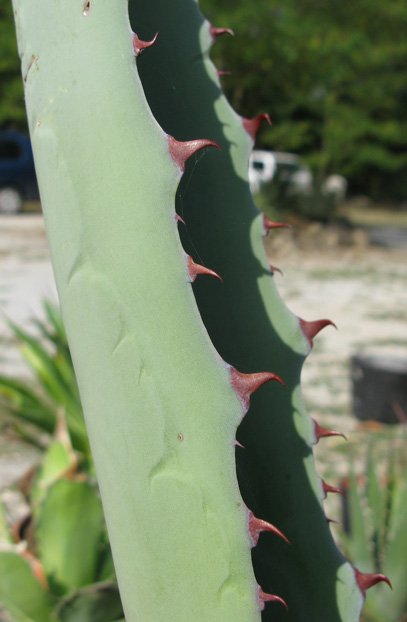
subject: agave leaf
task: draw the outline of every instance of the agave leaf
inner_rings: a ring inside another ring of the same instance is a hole
[[[66,354],[55,358],[51,355],[47,351],[38,341],[16,326],[11,325],[16,337],[22,342],[22,353],[29,364],[35,372],[45,392],[55,403],[55,407],[61,406],[65,409],[67,421],[75,447],[89,454],[89,448],[85,424],[77,386],[70,360],[66,361]]]
[[[374,458],[373,448],[370,444],[367,456],[367,470],[366,468],[367,482],[366,491],[368,506],[371,512],[371,516],[373,531],[372,535],[374,562],[376,572],[380,570],[380,560],[385,521],[386,497],[386,486],[380,485],[377,470],[377,463]]]
[[[74,456],[73,455],[72,449],[67,448],[63,441],[54,440],[47,449],[39,471],[36,477],[32,488],[30,492],[30,497],[35,510],[44,499],[47,493],[48,488],[56,481],[63,476],[72,465]]]
[[[7,522],[5,508],[0,497],[0,546],[2,541],[11,544],[13,541]]]
[[[41,397],[24,382],[3,376],[0,376],[0,394],[3,398],[3,405],[11,414],[36,425],[48,432],[52,432],[55,426],[56,418],[55,411],[46,400]]]
[[[15,336],[22,343],[21,352],[25,359],[34,371],[47,393],[59,404],[66,404],[67,408],[72,415],[79,420],[83,420],[83,416],[81,406],[73,397],[69,386],[64,379],[53,358],[40,343],[39,340],[24,331],[14,324],[10,323],[11,328]]]
[[[58,407],[64,407],[64,405],[53,404],[45,397],[40,396],[36,391],[32,389],[24,382],[2,376],[0,376],[0,396],[4,396],[3,405],[11,415],[27,422],[34,424],[49,433],[53,432],[56,424],[57,412]],[[74,448],[83,452],[90,456],[89,444],[85,425],[82,413],[80,417],[72,416],[71,410],[67,409],[66,414],[68,427]]]
[[[97,489],[86,482],[59,480],[50,488],[38,515],[37,534],[39,554],[43,564],[44,570],[53,589],[57,593],[65,595],[70,588],[81,588],[94,582],[100,554],[99,547],[104,528],[104,519],[102,507]]]
[[[39,320],[34,320],[34,323],[45,338],[52,346],[55,350],[53,360],[65,382],[70,388],[71,394],[80,409],[81,409],[80,397],[68,344],[65,332],[59,312],[57,308],[53,310],[54,315],[49,315],[48,318],[54,330],[50,330],[47,324]],[[57,317],[59,314],[59,323]]]
[[[388,609],[389,620],[392,612],[396,612],[401,615],[407,611],[407,595],[406,588],[407,566],[407,481],[405,472],[402,477],[395,482],[389,521],[389,528],[383,568],[383,572],[387,574],[392,582],[393,592],[389,594],[382,593],[377,590],[377,594],[381,601],[385,599],[385,604]]]
[[[12,552],[0,552],[0,602],[13,616],[17,622],[49,622],[53,606],[53,599],[42,587],[35,577],[28,562],[21,557],[18,553]]]
[[[347,553],[356,567],[363,572],[371,572],[373,569],[372,559],[369,545],[370,541],[362,500],[355,473],[351,463],[350,468],[348,499],[349,509],[351,524],[351,530],[349,536],[343,535],[343,540]]]
[[[123,611],[117,584],[105,582],[91,585],[75,592],[63,600],[57,609],[58,620],[62,622],[116,622],[118,616],[123,616]]]
[[[97,579],[99,582],[108,581],[115,581],[116,579],[115,571],[111,549],[106,535],[106,541],[103,542],[103,546],[104,550],[101,551],[101,556],[100,565],[97,574]]]
[[[67,339],[64,325],[62,319],[60,311],[58,306],[50,301],[45,300],[43,304],[46,315],[48,320],[54,328],[57,335],[59,335],[62,340],[67,344]]]

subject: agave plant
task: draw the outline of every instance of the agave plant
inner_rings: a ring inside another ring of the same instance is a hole
[[[356,477],[353,457],[350,462],[350,475],[344,486],[348,491],[348,500],[345,504],[345,530],[340,536],[341,543],[347,555],[355,565],[367,572],[375,572],[384,573],[391,578],[393,589],[391,593],[379,586],[368,594],[363,616],[364,622],[379,622],[383,620],[390,622],[404,622],[407,617],[407,596],[405,587],[407,574],[407,462],[405,456],[406,438],[404,433],[404,443],[386,442],[386,449],[377,437],[372,439],[367,452],[365,476]]]
[[[226,102],[208,52],[218,36],[228,31],[205,22],[195,0],[137,0],[128,1],[88,0],[13,0],[29,124],[53,265],[98,478],[126,622],[230,622],[269,620],[352,622],[358,619],[367,588],[386,579],[381,573],[361,573],[343,558],[333,541],[323,509],[323,499],[331,488],[316,475],[311,445],[330,433],[306,416],[301,396],[300,373],[315,336],[330,321],[303,321],[289,312],[279,298],[262,244],[262,236],[281,225],[262,217],[252,202],[247,179],[247,160],[265,114],[251,120],[240,118]]]

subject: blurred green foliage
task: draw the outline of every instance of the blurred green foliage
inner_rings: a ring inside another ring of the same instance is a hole
[[[45,321],[33,321],[42,338],[40,339],[10,322],[10,327],[22,355],[34,374],[35,381],[31,383],[14,378],[0,375],[0,406],[11,415],[17,432],[27,440],[38,442],[36,435],[31,431],[35,429],[50,433],[54,431],[59,413],[63,413],[74,449],[80,451],[91,465],[92,459],[78,389],[64,327],[58,307],[45,300],[44,305]],[[31,428],[23,425],[25,423],[31,424]]]
[[[350,2],[334,0],[260,0],[254,3],[249,0],[200,0],[202,10],[216,26],[233,28],[237,36],[232,40],[225,37],[219,40],[212,55],[219,69],[231,71],[231,75],[222,78],[222,84],[232,104],[243,116],[250,117],[265,111],[270,111],[273,127],[263,127],[258,142],[260,147],[280,151],[291,151],[304,155],[320,179],[330,173],[340,173],[349,179],[351,192],[364,193],[377,200],[407,198],[407,121],[407,13],[404,0],[385,2],[374,0],[354,0]]]
[[[390,442],[383,447],[383,440],[379,437],[371,440],[367,453],[364,477],[355,477],[355,463],[360,460],[361,447],[357,447],[356,454],[351,458],[349,479],[342,484],[349,494],[345,505],[345,530],[340,537],[340,544],[349,560],[361,571],[383,573],[389,578],[392,584],[392,592],[385,586],[379,585],[373,590],[368,591],[365,605],[362,616],[362,622],[404,622],[407,618],[407,595],[406,588],[407,566],[407,463],[405,451],[407,439],[404,429],[403,445]]]
[[[271,112],[273,126],[261,129],[258,146],[268,149],[295,152],[304,155],[320,180],[330,173],[343,174],[350,182],[350,192],[366,194],[375,200],[407,200],[407,62],[407,13],[404,0],[381,1],[375,0],[355,0],[345,3],[338,0],[233,0],[200,0],[201,8],[216,26],[227,26],[236,31],[236,39],[222,38],[214,48],[213,57],[219,69],[232,71],[232,75],[222,78],[223,87],[232,104],[246,118],[264,111]],[[26,129],[23,94],[10,0],[0,0],[0,127],[11,125]]]
[[[15,325],[11,325],[14,336],[26,361],[34,373],[33,381],[18,380],[14,378],[0,377],[0,407],[10,414],[14,430],[25,441],[40,442],[45,449],[41,465],[23,479],[20,485],[30,512],[12,524],[0,499],[0,604],[12,617],[13,622],[125,622],[115,575],[111,551],[109,543],[77,386],[62,319],[58,307],[49,302],[44,302],[45,321],[34,321],[40,336],[34,336]]]
[[[0,129],[11,125],[26,131],[27,125],[24,104],[24,98],[22,81],[20,71],[20,62],[18,56],[11,0],[0,0]]]

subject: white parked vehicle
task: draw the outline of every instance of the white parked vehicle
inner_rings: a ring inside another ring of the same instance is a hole
[[[298,155],[291,153],[254,150],[251,155],[249,161],[249,171],[248,173],[251,190],[255,194],[259,192],[262,185],[269,183],[274,179],[285,185],[287,195],[300,194],[310,195],[313,191],[313,177],[310,170]],[[328,195],[334,195],[337,202],[341,201],[345,198],[347,187],[347,182],[345,178],[339,175],[331,175],[324,180],[321,186],[322,193]]]

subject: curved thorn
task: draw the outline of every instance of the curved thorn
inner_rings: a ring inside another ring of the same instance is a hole
[[[339,488],[335,487],[332,486],[328,484],[323,480],[320,481],[322,481],[322,485],[324,496],[324,498],[326,498],[328,493],[330,492],[342,494],[347,499],[347,495],[345,491]]]
[[[232,75],[232,72],[230,71],[217,70],[216,72],[218,76],[227,75]]]
[[[218,37],[225,34],[229,34],[234,37],[234,31],[228,28],[220,28],[214,27],[211,23],[209,28],[213,43],[216,43]]]
[[[239,372],[238,370],[231,366],[230,368],[231,380],[232,385],[246,411],[249,409],[251,394],[261,387],[265,383],[272,380],[276,380],[284,386],[286,386],[279,376],[271,372],[263,372],[247,374]]]
[[[303,334],[309,342],[310,347],[314,346],[313,345],[313,338],[324,328],[329,325],[334,326],[332,327],[337,328],[335,324],[331,320],[327,319],[318,320],[314,321],[306,321],[300,318],[299,319],[299,323]]]
[[[269,231],[273,229],[286,227],[291,228],[291,224],[276,222],[271,220],[265,215],[263,215],[263,224],[266,236],[268,235]]]
[[[243,127],[252,139],[254,143],[255,142],[257,134],[264,120],[265,120],[271,125],[271,121],[268,113],[263,113],[251,119],[242,118]]]
[[[248,528],[251,541],[253,547],[257,546],[258,541],[261,533],[266,531],[275,533],[283,539],[289,544],[291,544],[287,538],[280,530],[270,523],[264,520],[256,518],[252,511],[248,509]]]
[[[271,264],[269,264],[270,269],[272,273],[277,272],[284,276],[283,271],[279,268]]]
[[[265,607],[265,603],[268,602],[280,602],[286,609],[288,612],[288,607],[285,601],[280,597],[275,595],[269,594],[264,592],[260,586],[258,588],[258,597],[261,611],[263,611]]]
[[[188,256],[188,269],[191,280],[191,282],[194,282],[198,275],[201,274],[215,276],[223,283],[223,279],[214,271],[201,265],[194,262],[190,256]]]
[[[175,220],[177,223],[180,222],[185,226],[186,226],[186,224],[182,217],[180,217],[176,212],[175,216]]]
[[[383,574],[375,573],[363,573],[354,568],[355,577],[359,588],[365,598],[367,589],[375,585],[380,582],[386,582],[392,590],[393,589],[390,581],[387,576]]]
[[[157,38],[159,33],[157,32],[151,41],[143,41],[139,39],[138,35],[134,33],[133,38],[133,47],[136,57],[138,57],[144,49],[145,49],[152,46],[155,42]]]
[[[207,139],[198,139],[190,141],[179,141],[169,135],[168,140],[169,151],[172,158],[181,171],[184,172],[185,168],[185,164],[188,158],[201,149],[208,146],[212,146],[217,147],[220,151],[220,146],[214,141]]]
[[[344,438],[344,440],[348,440],[344,434],[337,431],[330,430],[320,426],[313,418],[315,440],[313,444],[317,444],[319,442],[320,438],[323,438],[333,436],[340,436]]]
[[[233,442],[233,446],[235,447],[239,447],[243,449],[245,449],[245,448],[236,438]]]

